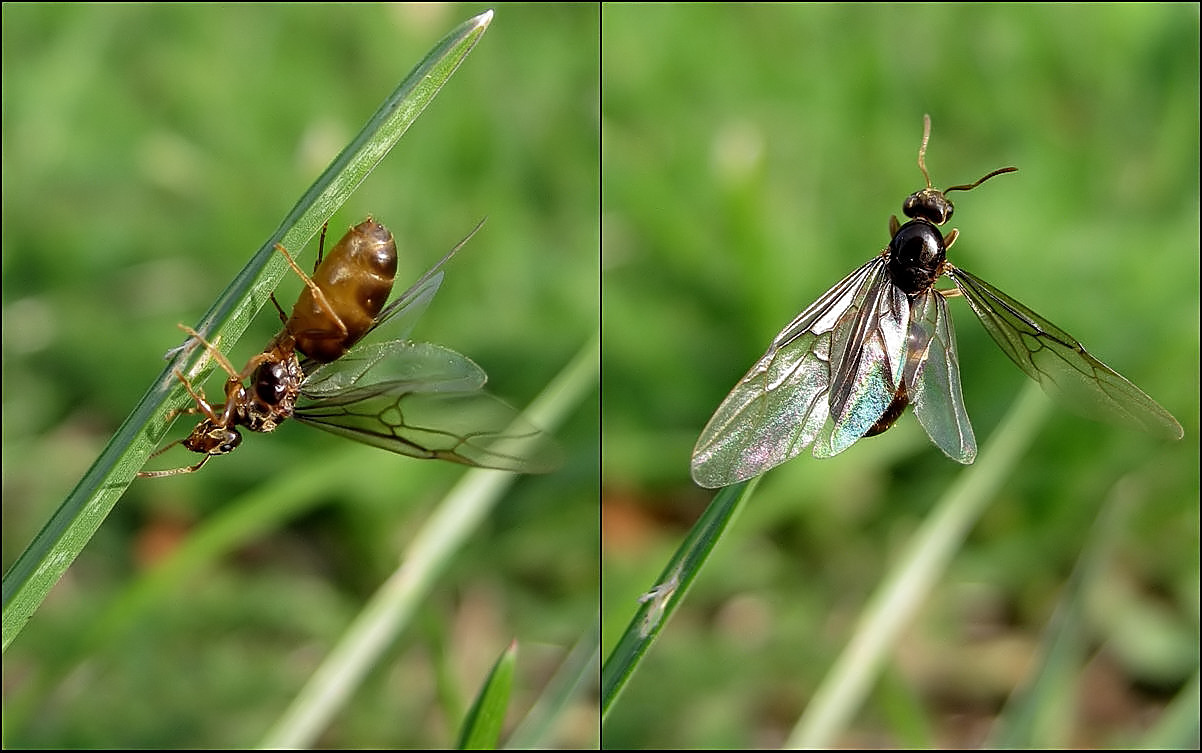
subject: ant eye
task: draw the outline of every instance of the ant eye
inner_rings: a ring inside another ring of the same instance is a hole
[[[239,445],[241,441],[241,435],[236,430],[228,429],[223,432],[223,440],[221,443],[221,454],[229,453]]]

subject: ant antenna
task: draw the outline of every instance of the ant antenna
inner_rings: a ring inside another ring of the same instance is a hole
[[[923,174],[926,181],[926,187],[929,189],[933,187],[925,164],[925,153],[929,139],[931,124],[929,114],[924,114],[924,127],[923,134],[918,155],[918,164]]]
[[[972,189],[989,179],[998,175],[1014,172],[1018,170],[1016,167],[1011,166],[992,171],[972,184],[955,186],[945,189],[943,193],[951,192],[956,190],[965,191]]]
[[[925,154],[930,134],[930,119],[929,114],[924,114],[924,130],[918,156],[918,163],[926,181],[927,189],[932,188],[932,184],[927,170],[925,166]],[[942,190],[943,194],[953,191],[967,191],[978,186],[991,178],[1005,173],[1018,172],[1016,167],[1011,166],[994,170],[971,184],[958,185]]]

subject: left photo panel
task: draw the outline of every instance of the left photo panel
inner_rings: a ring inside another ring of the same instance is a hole
[[[597,748],[600,567],[600,5],[498,6],[454,3],[345,6],[111,6],[5,5],[3,9],[3,414],[4,722],[8,747]]]

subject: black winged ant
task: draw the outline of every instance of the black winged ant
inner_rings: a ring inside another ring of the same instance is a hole
[[[793,458],[812,445],[812,455],[822,458],[841,453],[861,438],[886,432],[909,405],[933,443],[952,459],[967,464],[976,459],[976,442],[962,398],[955,339],[945,299],[961,294],[1001,350],[1048,393],[1085,417],[1114,421],[1166,439],[1180,439],[1184,431],[1175,418],[1138,387],[1088,353],[1078,341],[1024,305],[945,259],[959,232],[953,228],[945,237],[939,229],[951,218],[954,208],[947,193],[971,190],[992,177],[1017,171],[1013,166],[994,170],[972,184],[934,190],[924,162],[931,119],[924,115],[924,130],[917,160],[927,185],[904,200],[905,225],[891,216],[889,246],[822,295],[777,335],[765,354],[735,386],[702,430],[692,456],[692,477],[701,487],[716,488],[746,480]],[[935,282],[945,274],[956,288],[936,291]]]

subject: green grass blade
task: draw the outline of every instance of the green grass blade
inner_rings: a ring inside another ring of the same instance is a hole
[[[514,640],[501,654],[468,712],[465,719],[457,747],[461,750],[496,750],[511,695],[518,644]]]
[[[449,492],[413,541],[403,562],[371,598],[346,633],[260,744],[263,748],[293,748],[309,746],[399,634],[411,621],[434,582],[516,477],[515,473],[475,467]],[[523,413],[523,419],[550,432],[578,405],[595,385],[599,376],[600,340],[598,332]]]
[[[555,723],[569,706],[570,702],[595,684],[600,654],[600,615],[580,639],[548,683],[531,709],[517,726],[503,747],[516,750],[528,750],[550,747],[549,738]]]
[[[1079,558],[1044,634],[1040,651],[1028,681],[1014,692],[985,746],[991,748],[1012,749],[1068,747],[1074,742],[1065,738],[1064,720],[1073,718],[1079,711],[1073,707],[1075,695],[1089,690],[1080,678],[1096,637],[1088,619],[1090,595],[1103,588],[1109,571],[1107,565],[1119,556],[1123,532],[1129,526],[1136,501],[1124,493],[1127,487],[1119,483],[1105,501],[1092,528],[1086,547]],[[1194,741],[1178,737],[1171,743],[1140,745],[1146,749],[1196,747],[1197,717],[1194,705]],[[1174,729],[1171,714],[1165,714],[1166,729]]]
[[[292,250],[302,248],[396,143],[475,45],[493,17],[491,10],[467,21],[437,44],[386,100],[360,132],[293,207],[277,229],[200,320],[196,330],[227,349],[237,341],[286,271],[286,265],[273,248],[277,242]],[[3,642],[0,650],[6,650],[58,580],[84,548],[169,428],[166,418],[173,409],[187,405],[186,396],[171,371],[185,367],[188,354],[180,352],[167,365],[75,487],[3,578]]]
[[[640,599],[642,604],[602,668],[601,716],[603,720],[637,668],[642,658],[686,593],[721,536],[758,483],[758,477],[747,482],[723,488],[716,496],[663,571],[655,587]]]
[[[1029,381],[1003,423],[999,426],[974,465],[964,471],[956,484],[945,494],[915,536],[895,568],[866,607],[853,636],[814,695],[785,746],[792,748],[828,748],[854,715],[881,670],[882,663],[905,626],[923,601],[1003,481],[1008,477],[1049,412],[1050,403],[1035,383]]]

